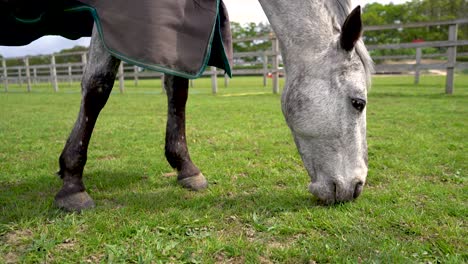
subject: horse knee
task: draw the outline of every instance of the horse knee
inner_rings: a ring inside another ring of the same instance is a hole
[[[116,74],[112,71],[105,71],[103,72],[94,72],[90,74],[85,74],[85,76],[83,76],[82,83],[82,88],[84,92],[89,92],[99,94],[104,94],[110,90],[112,89],[115,79]]]
[[[82,82],[82,92],[84,103],[87,109],[91,108],[98,111],[102,109],[107,101],[114,84],[115,78],[115,74],[111,72],[103,72],[99,73],[93,73],[87,76],[84,76]]]

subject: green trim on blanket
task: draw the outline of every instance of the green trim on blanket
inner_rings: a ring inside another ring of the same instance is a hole
[[[104,46],[109,53],[118,58],[126,62],[148,69],[156,71],[189,79],[199,78],[203,73],[208,64],[209,58],[210,58],[213,40],[215,33],[216,26],[218,26],[219,31],[220,32],[220,17],[219,10],[220,0],[216,0],[217,2],[217,13],[215,22],[212,29],[209,42],[207,48],[205,52],[204,60],[197,73],[193,74],[182,71],[175,70],[156,64],[147,63],[137,60],[130,58],[110,48],[105,42],[104,38],[104,34],[99,16],[95,8],[84,4],[81,6],[68,9],[64,10],[66,12],[72,12],[87,11],[91,12],[98,29],[99,35]],[[232,78],[232,73],[229,61],[227,57],[223,42],[221,34],[219,33],[219,38],[221,39],[222,51],[222,57],[227,69],[226,72]]]
[[[14,17],[16,21],[26,24],[32,24],[37,23],[42,20],[42,18],[45,13],[44,12],[40,14],[37,18],[33,19],[25,19],[14,16],[12,17]]]
[[[221,24],[219,10],[219,5],[218,7],[218,11],[217,20],[216,24],[218,25],[218,30],[219,34],[218,34],[222,48],[222,56],[223,62],[226,68],[225,72],[226,72],[231,79],[232,77],[232,71],[231,66],[227,57],[226,51],[222,37],[221,30]]]
[[[192,79],[200,77],[202,75],[208,64],[209,58],[210,58],[213,40],[217,23],[217,18],[216,18],[210,36],[210,38],[207,49],[206,50],[205,57],[202,65],[198,72],[194,77],[188,79]],[[216,17],[218,17],[219,15],[219,8],[220,0],[216,0],[217,12],[217,13]],[[185,76],[180,76],[183,77]]]

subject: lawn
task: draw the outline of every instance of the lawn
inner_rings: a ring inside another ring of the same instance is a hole
[[[209,180],[209,189],[202,192],[190,192],[178,186],[163,151],[166,114],[166,98],[161,93],[160,81],[141,80],[137,88],[127,80],[125,94],[118,93],[118,84],[101,114],[92,138],[84,175],[88,191],[97,204],[97,208],[78,214],[63,213],[54,207],[52,199],[61,186],[61,181],[54,174],[58,169],[58,157],[75,120],[80,102],[79,83],[62,84],[59,92],[55,94],[49,84],[34,86],[32,93],[25,93],[26,87],[11,87],[8,93],[0,92],[0,263],[32,262],[49,263],[156,263],[160,262],[183,263],[421,263],[468,263],[468,195],[467,180],[468,75],[460,75],[456,77],[455,95],[444,95],[445,78],[437,76],[422,76],[420,85],[414,87],[411,76],[374,77],[368,105],[369,176],[363,194],[354,202],[327,207],[321,205],[307,190],[308,178],[280,110],[280,96],[271,93],[270,83],[264,88],[260,77],[235,77],[225,89],[223,79],[219,79],[219,95],[211,95],[210,79],[195,80],[187,108],[187,138],[192,158]]]

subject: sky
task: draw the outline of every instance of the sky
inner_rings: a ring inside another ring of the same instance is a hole
[[[35,41],[28,45],[19,47],[10,47],[0,46],[0,54],[6,57],[16,57],[28,55],[49,54],[60,51],[60,50],[73,47],[77,45],[85,46],[89,46],[90,38],[83,38],[76,40],[69,40],[65,38],[57,36],[45,36]],[[228,10],[231,21],[239,22],[242,24],[250,22],[267,22],[267,19],[257,0],[224,0]],[[369,3],[376,2],[383,4],[391,3],[398,4],[406,2],[409,0],[352,0],[353,6],[359,5],[363,6]]]

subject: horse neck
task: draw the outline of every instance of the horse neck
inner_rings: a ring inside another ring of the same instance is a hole
[[[328,47],[330,40],[334,35],[333,20],[330,15],[329,0],[313,1],[269,0],[259,0],[260,3],[272,26],[280,43],[283,59],[286,66],[286,71],[288,71],[288,66],[296,65],[302,62],[309,64],[311,59]]]

